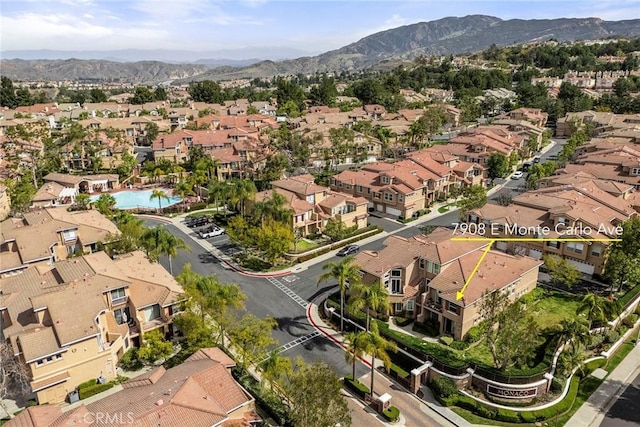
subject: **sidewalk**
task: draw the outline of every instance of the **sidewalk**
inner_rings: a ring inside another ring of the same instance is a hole
[[[607,412],[624,391],[632,379],[640,373],[640,346],[636,345],[620,364],[608,375],[604,381],[592,394],[589,398],[570,419],[565,426],[568,427],[579,427],[598,426],[603,420]]]
[[[399,423],[393,425],[422,426],[443,426],[448,427],[453,426],[468,427],[472,425],[449,409],[438,403],[430,392],[425,392],[422,400],[385,376],[380,374],[376,369],[376,376],[374,385],[377,396],[388,392],[392,397],[391,404],[399,408],[403,417]],[[312,325],[335,343],[344,348],[344,336],[325,323],[319,314],[317,305],[310,303],[307,314]],[[372,359],[368,354],[360,359],[366,366],[371,367]],[[359,378],[366,384],[370,382],[369,373]],[[438,424],[428,424],[424,418],[425,414]],[[376,368],[383,365],[381,361],[375,360]]]

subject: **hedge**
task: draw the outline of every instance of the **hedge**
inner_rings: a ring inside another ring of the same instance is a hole
[[[350,374],[344,377],[344,384],[350,389],[356,393],[359,397],[365,399],[366,395],[370,394],[370,389],[365,385],[356,379],[354,380]]]
[[[413,322],[415,320],[411,318],[398,317],[394,317],[395,324],[398,326],[402,327],[407,326]]]
[[[359,232],[355,236],[346,239],[339,242],[334,243],[321,248],[312,253],[307,254],[300,256],[295,259],[295,262],[301,263],[325,254],[337,249],[364,239],[370,237],[383,231],[383,229],[379,227],[375,226],[369,226],[367,227],[357,231]],[[365,234],[372,231],[377,229],[377,233]]]
[[[400,411],[397,407],[393,406],[390,406],[390,407],[383,411],[382,414],[385,419],[390,422],[395,422],[399,420],[400,415]]]
[[[107,390],[115,386],[118,383],[114,381],[102,384],[97,384],[93,379],[94,384],[90,386],[86,386],[78,389],[79,393],[79,399],[84,399],[92,396]]]
[[[587,377],[594,371],[599,368],[600,368],[606,364],[607,360],[606,358],[600,358],[591,361],[587,363],[582,367],[583,377]]]
[[[399,366],[393,363],[392,362],[390,370],[393,372],[395,372],[398,377],[401,378],[408,378],[410,374]]]
[[[443,397],[447,397],[456,396],[458,393],[458,388],[455,382],[448,377],[440,376],[432,380],[429,385],[436,395]]]

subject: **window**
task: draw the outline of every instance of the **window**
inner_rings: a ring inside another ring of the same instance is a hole
[[[402,202],[404,201],[404,197],[402,195],[398,195],[398,202]]]
[[[402,280],[398,278],[393,278],[395,279],[391,279],[391,293],[394,294],[398,294],[402,293]]]
[[[427,260],[427,264],[426,268],[427,272],[434,274],[439,274],[440,272],[440,265],[431,261]]]
[[[77,238],[76,230],[75,229],[73,230],[66,230],[62,232],[63,238],[65,242],[72,241],[76,240]]]
[[[160,306],[157,304],[151,306],[144,309],[143,312],[143,321],[146,321],[145,322],[160,318]]]
[[[39,367],[42,366],[44,364],[44,360],[43,359],[39,359],[41,360],[37,360],[35,363],[37,364],[35,365]]]
[[[450,302],[448,304],[448,311],[452,313],[458,314],[459,312],[459,306]]]
[[[568,242],[566,248],[567,251],[574,252],[578,254],[582,254],[584,249],[584,244],[575,242]]]
[[[601,254],[602,249],[601,246],[593,246],[591,251],[591,255],[595,257],[599,257]]]
[[[566,221],[567,222],[565,218],[563,217],[559,217],[556,219],[556,223],[558,224],[562,224],[566,225]]]
[[[395,303],[394,306],[394,310],[397,312],[401,312],[403,309],[403,304],[401,303]]]
[[[381,182],[384,184],[388,184],[389,182],[389,178],[386,176],[382,176],[381,178]]]
[[[395,269],[391,271],[391,276],[394,277],[401,277],[402,275],[402,270],[396,269]]]
[[[419,261],[419,268],[424,270],[426,267],[426,260],[424,258],[420,258]]]
[[[640,175],[640,168],[633,168],[631,171],[631,175]]]
[[[120,324],[126,323],[133,322],[133,319],[131,317],[129,307],[122,307],[124,308],[117,309],[113,312],[117,323]]]
[[[410,312],[413,312],[414,310],[414,301],[412,300],[408,300],[407,303],[406,310]]]
[[[123,303],[126,301],[126,297],[125,288],[117,288],[119,289],[112,290],[110,293],[111,300],[113,305],[115,305]]]
[[[547,241],[546,244],[549,247],[556,248],[556,250],[559,246],[559,242],[557,241]]]
[[[361,193],[362,191],[362,187],[363,186],[359,185],[357,187],[357,192]]]
[[[384,199],[387,201],[393,201],[393,195],[389,193],[384,193]]]

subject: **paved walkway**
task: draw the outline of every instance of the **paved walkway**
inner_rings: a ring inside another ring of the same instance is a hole
[[[565,426],[568,427],[580,427],[599,426],[604,419],[607,412],[623,392],[632,379],[640,373],[640,346],[636,345],[631,351],[604,381],[581,407],[570,419]]]

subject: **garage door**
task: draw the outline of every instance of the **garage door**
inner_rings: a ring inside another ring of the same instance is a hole
[[[595,269],[594,265],[589,264],[575,260],[569,259],[567,257],[567,260],[570,264],[574,266],[581,272],[589,275],[593,275]]]
[[[400,216],[401,214],[401,210],[389,207],[388,205],[386,208],[386,213],[392,215],[396,216]]]
[[[380,212],[384,212],[384,205],[382,204],[376,204],[376,211]]]
[[[529,249],[529,256],[537,260],[542,258],[542,251],[541,251],[534,249]]]
[[[496,244],[496,249],[502,251],[506,251],[507,249],[507,242],[501,241],[497,241]]]

